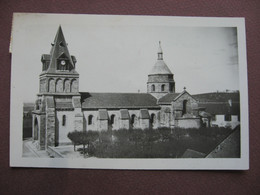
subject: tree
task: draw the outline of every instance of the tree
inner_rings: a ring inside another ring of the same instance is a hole
[[[92,131],[76,131],[68,133],[68,137],[72,142],[74,145],[74,152],[75,150],[76,145],[83,145],[83,153],[85,157],[86,149],[86,145],[88,149],[88,153],[90,153],[91,150],[94,142],[96,141],[99,135],[98,132]]]
[[[81,132],[77,131],[72,131],[74,132],[69,132],[67,136],[72,142],[74,146],[74,151],[76,151],[76,145],[80,145],[80,136]]]

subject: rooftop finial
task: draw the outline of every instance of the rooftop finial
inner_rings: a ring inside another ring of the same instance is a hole
[[[183,90],[184,88],[184,91],[186,91],[186,87],[184,86]]]
[[[161,41],[159,41],[158,55],[158,60],[163,60],[163,52],[161,46]]]

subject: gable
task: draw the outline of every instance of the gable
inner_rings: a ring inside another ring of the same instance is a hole
[[[184,91],[176,97],[173,101],[176,102],[185,100],[189,100],[194,102],[198,102],[197,101],[193,96],[191,96],[186,90]]]
[[[171,103],[176,97],[180,95],[180,93],[170,93],[162,97],[158,100],[158,104],[171,104]]]

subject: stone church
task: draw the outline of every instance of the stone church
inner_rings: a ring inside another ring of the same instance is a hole
[[[148,75],[147,88],[147,93],[101,93],[79,92],[79,75],[76,69],[76,57],[70,54],[61,27],[59,27],[53,45],[52,43],[50,54],[43,54],[41,58],[42,66],[42,71],[39,77],[39,91],[32,116],[33,124],[33,138],[37,143],[38,149],[47,149],[48,146],[55,146],[70,142],[66,135],[73,131],[86,131],[90,130],[97,131],[104,131],[122,129],[141,129],[167,127],[175,128],[176,127],[187,128],[192,127],[199,128],[201,124],[202,119],[199,113],[198,101],[184,89],[181,93],[175,93],[175,85],[174,76],[163,60],[163,52],[159,44],[158,58]]]

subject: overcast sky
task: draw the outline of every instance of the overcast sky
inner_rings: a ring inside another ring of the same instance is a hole
[[[79,86],[81,92],[139,92],[146,92],[146,84],[149,73],[157,59],[158,42],[161,41],[165,62],[173,73],[176,84],[176,92],[182,92],[184,85],[191,94],[228,90],[239,90],[237,38],[236,27],[220,27],[211,22],[205,23],[194,22],[190,20],[186,22],[174,17],[141,17],[66,15],[22,14],[16,16],[14,22],[12,52],[12,87],[20,90],[23,101],[34,101],[39,90],[39,77],[42,67],[40,59],[42,54],[49,54],[53,42],[59,25],[61,25],[71,55],[75,56],[77,60],[76,69],[80,75]]]

